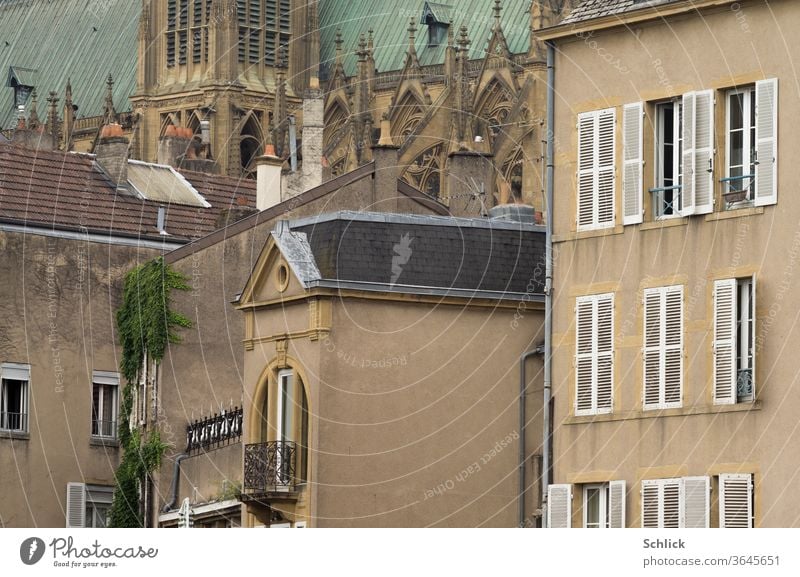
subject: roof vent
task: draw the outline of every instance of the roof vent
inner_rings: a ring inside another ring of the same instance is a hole
[[[168,235],[165,229],[165,207],[160,205],[158,209],[157,222],[157,228],[160,235]]]

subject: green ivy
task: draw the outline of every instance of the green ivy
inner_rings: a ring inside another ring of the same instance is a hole
[[[117,328],[122,348],[121,371],[127,382],[124,389],[119,424],[119,440],[124,452],[116,474],[116,484],[110,516],[110,526],[132,528],[144,526],[139,506],[141,486],[149,474],[160,466],[162,458],[167,447],[161,440],[157,430],[153,430],[145,437],[137,427],[132,428],[129,420],[133,409],[134,392],[145,358],[157,365],[162,361],[168,343],[180,343],[180,337],[174,330],[180,327],[190,327],[192,322],[188,318],[170,309],[171,290],[190,290],[186,277],[170,268],[161,257],[133,269],[126,275],[123,293],[123,302],[116,314]]]

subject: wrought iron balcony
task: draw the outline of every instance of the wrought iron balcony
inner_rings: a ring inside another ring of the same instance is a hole
[[[747,368],[745,369],[739,369],[737,375],[737,399],[741,401],[753,400],[753,389],[752,368]]]
[[[296,443],[284,441],[275,441],[257,444],[245,445],[243,486],[244,492],[253,496],[283,493],[294,493],[297,482],[296,473],[297,451]]]
[[[187,445],[186,452],[189,453],[193,451],[208,450],[230,444],[239,442],[241,437],[243,420],[243,409],[237,407],[230,410],[222,410],[220,414],[194,421],[187,426]]]

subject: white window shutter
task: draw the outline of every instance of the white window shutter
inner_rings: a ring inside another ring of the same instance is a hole
[[[577,219],[578,229],[593,226],[595,222],[594,215],[594,185],[597,171],[596,158],[596,129],[598,116],[596,112],[578,114],[578,165],[577,188]]]
[[[662,504],[662,495],[660,489],[660,482],[657,480],[642,480],[642,528],[660,528],[660,512]]]
[[[694,129],[694,166],[693,181],[695,214],[704,214],[713,212],[714,195],[713,159],[714,147],[714,95],[712,90],[695,92],[694,112],[695,116]]]
[[[615,193],[614,178],[616,154],[615,147],[615,108],[600,111],[598,118],[598,152],[597,165],[598,169],[597,182],[597,226],[613,226],[615,219],[615,204],[614,199]]]
[[[623,111],[623,153],[624,157],[623,168],[623,225],[637,224],[642,222],[642,171],[643,127],[643,107],[642,102],[625,105]]]
[[[662,479],[663,502],[662,513],[662,521],[661,528],[680,528],[682,515],[681,510],[681,479]]]
[[[662,350],[661,338],[662,316],[662,289],[646,289],[644,295],[644,321],[643,380],[644,384],[643,399],[643,409],[655,409],[660,407],[661,397],[662,370],[661,366]]]
[[[758,347],[756,345],[757,341],[756,310],[758,302],[756,298],[756,277],[754,274],[751,279],[752,322],[751,325],[751,341],[753,349],[751,368],[751,382],[753,399],[755,402],[756,396],[756,388],[757,384],[756,377],[756,364]]]
[[[705,476],[698,477],[686,477],[681,480],[681,487],[682,517],[680,525],[683,528],[709,528],[709,502],[710,484],[709,477]]]
[[[777,203],[777,179],[778,95],[778,79],[767,79],[756,83],[756,153],[757,157],[755,188],[755,206],[761,206]]]
[[[681,193],[682,208],[681,213],[684,217],[695,213],[695,189],[694,185],[695,163],[695,115],[696,93],[691,92],[682,95],[683,141],[682,164],[683,177]]]
[[[720,491],[719,506],[720,518],[719,527],[724,528],[752,528],[753,511],[752,494],[752,474],[721,474],[719,478]]]
[[[663,360],[663,387],[662,408],[672,408],[682,406],[683,349],[683,286],[674,286],[665,288],[663,303],[664,307]]]
[[[609,482],[609,496],[608,517],[609,515],[608,524],[609,528],[625,528],[626,490],[626,482],[623,480]]]
[[[714,362],[713,391],[715,404],[735,404],[737,396],[736,388],[737,384],[736,355],[736,331],[737,313],[736,309],[737,295],[737,283],[735,279],[726,279],[714,282],[714,333],[713,352]]]
[[[596,341],[596,334],[594,325],[595,301],[592,297],[576,299],[576,357],[575,361],[576,381],[575,415],[581,415],[592,414],[594,406],[593,398],[596,387],[596,375],[593,369],[594,361],[594,352]]]
[[[595,364],[596,377],[595,402],[597,413],[609,413],[613,411],[613,366],[614,324],[613,320],[614,310],[613,294],[607,294],[596,297],[596,345]]]
[[[556,484],[548,486],[547,526],[547,528],[570,528],[572,515],[572,486],[569,484]]]
[[[86,492],[84,483],[67,483],[66,508],[66,528],[74,528],[85,527],[86,523],[85,515],[86,513]]]

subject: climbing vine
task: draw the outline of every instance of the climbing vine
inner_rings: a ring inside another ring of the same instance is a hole
[[[143,520],[140,510],[141,487],[148,475],[158,467],[167,447],[161,440],[157,429],[145,434],[136,426],[131,426],[130,418],[134,409],[134,392],[145,363],[157,366],[162,360],[168,344],[181,342],[176,328],[191,326],[190,319],[170,309],[170,295],[172,290],[190,290],[186,277],[169,267],[161,257],[130,270],[125,279],[122,304],[116,314],[117,329],[122,347],[121,371],[127,383],[123,391],[118,433],[123,455],[116,474],[116,484],[110,516],[110,527],[143,527]]]

